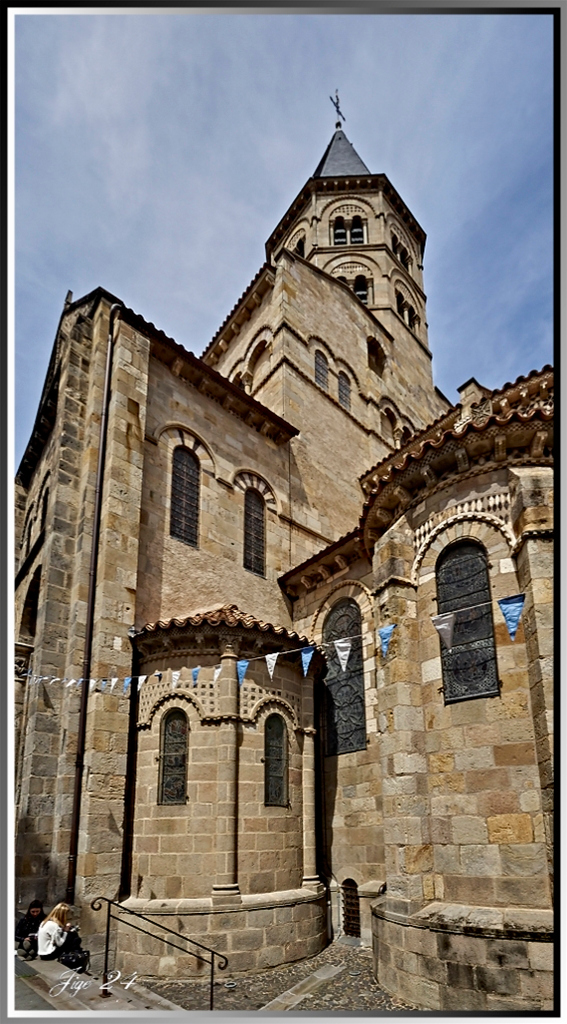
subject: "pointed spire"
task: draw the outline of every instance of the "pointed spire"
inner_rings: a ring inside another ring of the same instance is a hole
[[[337,177],[365,174],[372,174],[358,155],[337,121],[335,132],[324,154],[313,175],[314,178]]]

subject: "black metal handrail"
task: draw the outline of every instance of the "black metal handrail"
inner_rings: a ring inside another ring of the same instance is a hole
[[[110,919],[120,920],[127,926],[143,933],[154,937],[166,944],[201,961],[210,965],[210,1009],[213,1010],[214,988],[214,979],[215,957],[219,970],[224,970],[228,964],[227,957],[184,935],[152,919],[106,897],[101,896],[92,900],[90,907],[96,911],[102,909],[102,901],[107,903],[107,913],[103,976],[103,983],[101,990],[101,997],[109,997],[111,993],[107,986],[108,980],[108,961],[110,926]],[[112,907],[117,907],[122,915],[126,913],[142,920],[151,925],[162,929],[175,937],[180,938],[210,955],[210,960],[205,956],[179,945],[163,936],[154,933],[116,915],[112,915]]]

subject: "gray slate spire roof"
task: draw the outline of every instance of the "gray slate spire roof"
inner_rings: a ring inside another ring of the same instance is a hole
[[[338,128],[335,132],[324,154],[313,175],[314,178],[357,175],[371,173],[358,155],[342,130]]]

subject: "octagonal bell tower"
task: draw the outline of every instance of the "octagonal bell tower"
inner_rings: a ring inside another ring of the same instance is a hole
[[[395,339],[407,332],[427,347],[426,297],[423,290],[423,259],[426,237],[425,233],[386,176],[372,173],[361,159],[337,122],[335,131],[314,173],[284,215],[266,243],[267,260],[273,263],[283,248],[289,249],[346,285],[378,318]]]

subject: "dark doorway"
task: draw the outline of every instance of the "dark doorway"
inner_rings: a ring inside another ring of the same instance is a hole
[[[345,936],[360,937],[360,915],[358,889],[356,882],[352,879],[347,879],[342,883],[343,905],[343,929]]]

